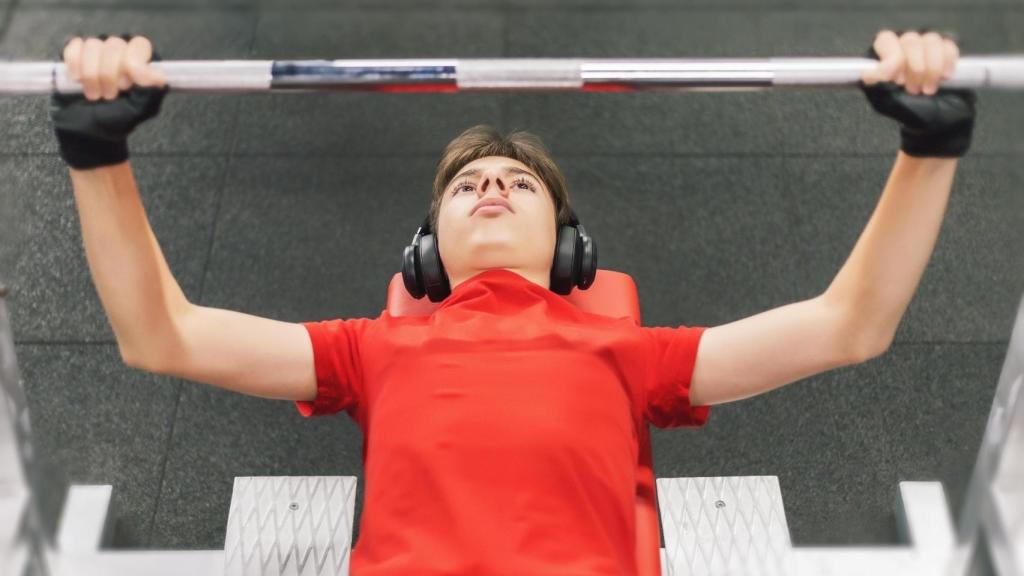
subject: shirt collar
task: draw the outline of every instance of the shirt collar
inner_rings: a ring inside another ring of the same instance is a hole
[[[569,306],[573,306],[549,289],[535,283],[516,272],[502,268],[493,268],[477,273],[456,286],[445,300],[440,303],[434,312],[455,307],[495,312],[526,308],[544,302],[559,301]]]

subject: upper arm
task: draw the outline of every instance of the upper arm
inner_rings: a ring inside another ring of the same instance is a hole
[[[132,365],[148,370],[216,386],[250,395],[274,399],[311,400],[317,396],[317,380],[310,337],[302,324],[269,319],[234,311],[195,305],[191,305],[174,318],[172,334],[159,344],[157,356]]]
[[[853,330],[855,324],[843,308],[833,305],[821,296],[776,308],[726,324],[707,329],[699,349],[690,390],[691,398],[695,403],[711,405],[747,398],[830,369],[864,360],[875,354],[876,348]]]
[[[694,367],[706,327],[694,326],[672,327],[641,327],[646,345],[646,373],[644,385],[644,417],[658,428],[697,427],[705,424],[710,414],[710,408],[693,403],[690,392]]]

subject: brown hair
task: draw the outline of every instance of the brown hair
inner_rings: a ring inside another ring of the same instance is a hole
[[[433,187],[433,195],[430,210],[430,220],[431,230],[436,233],[439,211],[445,188],[462,167],[479,158],[490,156],[503,156],[519,161],[535,172],[549,191],[554,204],[557,224],[568,224],[570,207],[566,180],[539,137],[529,132],[515,131],[503,137],[493,126],[480,124],[467,129],[451,141],[446,147],[438,164]]]

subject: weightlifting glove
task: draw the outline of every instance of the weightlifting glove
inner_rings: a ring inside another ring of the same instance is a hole
[[[969,148],[974,124],[976,95],[972,90],[940,88],[933,95],[911,94],[905,91],[902,86],[893,82],[879,82],[873,85],[868,85],[861,81],[860,86],[875,111],[896,120],[900,126],[901,150],[908,155],[916,157],[962,157]],[[867,51],[866,57],[880,60],[873,47]]]
[[[168,87],[145,87],[134,85],[129,90],[120,92],[114,100],[87,100],[83,94],[66,94],[54,92],[51,97],[50,113],[61,156],[70,167],[77,169],[87,169],[121,163],[128,159],[127,137],[140,123],[157,115]],[[160,57],[154,47],[150,61],[159,61]],[[133,37],[129,34],[122,34],[122,38],[128,41]],[[104,34],[97,37],[104,41],[109,35]]]

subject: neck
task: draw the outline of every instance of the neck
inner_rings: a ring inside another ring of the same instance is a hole
[[[460,274],[449,274],[449,283],[452,290],[465,281],[480,273],[490,269],[499,268],[505,269],[516,273],[528,280],[546,289],[550,289],[550,272],[524,268],[520,267],[494,267],[490,268],[485,268],[469,270]]]

